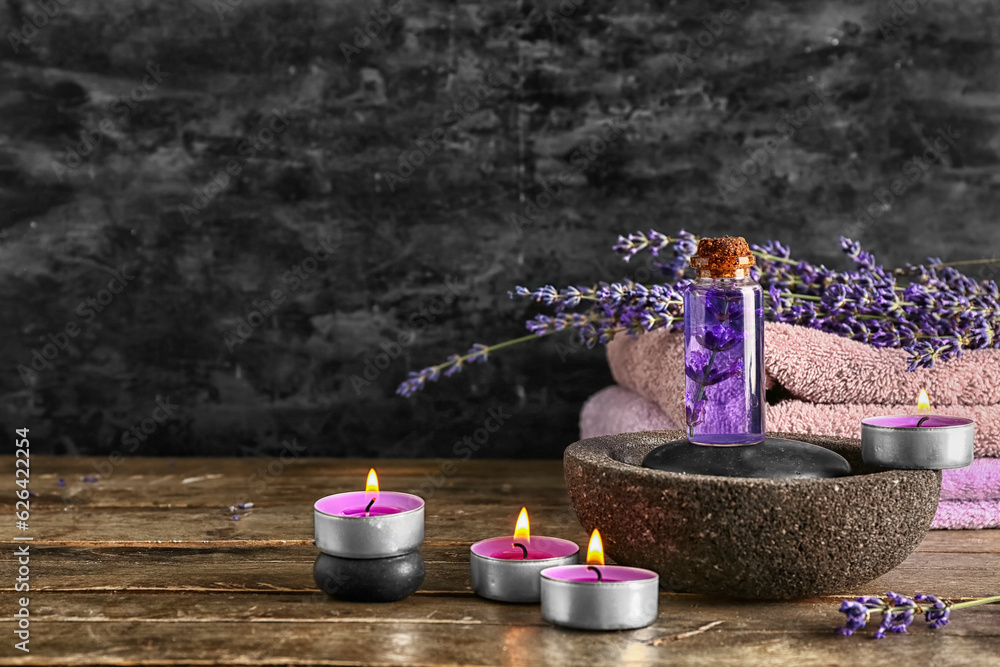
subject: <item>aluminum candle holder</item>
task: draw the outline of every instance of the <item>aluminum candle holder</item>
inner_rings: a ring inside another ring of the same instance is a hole
[[[599,565],[577,565],[549,568],[541,572],[541,609],[543,618],[553,624],[582,630],[622,630],[646,627],[658,619],[659,575],[653,571],[630,567]]]
[[[556,625],[585,630],[622,630],[646,627],[655,621],[658,615],[659,574],[645,569],[604,564],[603,546],[599,530],[595,529],[591,536],[587,552],[587,565],[576,565],[547,568],[541,572],[541,608],[543,619]]]
[[[970,419],[946,416],[928,415],[912,415],[908,416],[884,416],[868,418],[862,421],[862,458],[867,463],[887,468],[908,469],[927,469],[938,470],[964,467],[973,463],[974,445],[974,422]]]
[[[541,571],[551,567],[578,564],[579,546],[571,541],[550,537],[536,536],[522,542],[513,537],[500,537],[483,540],[472,545],[470,565],[473,589],[478,596],[494,600],[521,603],[537,603],[540,599]],[[523,549],[513,546],[516,541]]]
[[[363,559],[381,558],[400,555],[417,550],[424,540],[424,500],[412,494],[393,492],[379,492],[375,503],[369,506],[373,499],[372,494],[360,491],[332,495],[319,499],[314,506],[314,532],[316,545],[323,553],[344,558]]]

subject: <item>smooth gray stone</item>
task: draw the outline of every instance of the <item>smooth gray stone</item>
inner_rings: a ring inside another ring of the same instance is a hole
[[[753,445],[731,446],[706,446],[694,444],[685,439],[673,440],[654,449],[643,459],[642,466],[649,468],[680,473],[752,478],[827,478],[844,476],[851,473],[850,466],[845,458],[829,449],[799,441],[773,437],[768,437],[764,442]]]
[[[322,553],[317,558],[314,565],[314,578],[318,587],[329,595],[343,600],[361,602],[390,602],[400,600],[414,593],[424,580],[425,568],[420,552],[416,551],[403,555],[380,559],[353,559],[337,557]]]

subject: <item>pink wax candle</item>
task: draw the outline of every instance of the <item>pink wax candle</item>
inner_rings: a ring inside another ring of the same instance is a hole
[[[332,556],[357,559],[382,558],[411,552],[419,548],[424,536],[424,502],[420,497],[405,493],[380,491],[376,474],[373,468],[369,473],[365,491],[339,493],[319,499],[314,505],[315,543],[320,550]]]
[[[882,467],[908,469],[947,469],[967,466],[972,463],[974,452],[974,421],[968,418],[930,414],[930,404],[926,391],[922,389],[918,402],[917,414],[870,417],[862,420],[862,457],[865,462]]]
[[[595,529],[592,534],[588,550],[588,564],[547,568],[541,572],[541,605],[543,618],[554,624],[578,629],[603,630],[634,629],[649,626],[658,617],[659,575],[655,572],[640,568],[604,564],[603,548],[599,531]]]
[[[903,415],[899,416],[882,416],[863,419],[863,424],[886,427],[899,428],[934,428],[967,426],[973,424],[973,420],[965,418],[939,415]]]
[[[472,553],[487,558],[505,560],[544,560],[574,555],[579,552],[579,547],[574,543],[567,540],[543,536],[537,536],[526,539],[521,539],[511,536],[486,539],[476,543],[471,548]],[[523,549],[519,546],[514,546],[515,543],[523,545]]]
[[[508,602],[538,602],[540,594],[539,573],[546,568],[577,563],[579,548],[574,542],[545,536],[531,536],[526,508],[522,508],[513,536],[496,537],[477,542],[471,546],[470,571],[474,591],[482,597]]]

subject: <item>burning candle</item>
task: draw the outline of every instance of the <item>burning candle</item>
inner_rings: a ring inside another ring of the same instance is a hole
[[[513,536],[497,537],[480,541],[472,545],[470,565],[473,590],[482,597],[507,602],[538,602],[540,598],[540,573],[548,567],[577,564],[579,548],[574,542],[557,538],[541,536],[531,536],[527,509],[522,508],[518,518]]]
[[[545,569],[541,574],[541,608],[543,619],[554,624],[578,629],[595,630],[618,630],[643,628],[654,622],[658,616],[659,578],[658,573],[645,569],[604,564],[603,547],[599,531],[594,529],[588,546],[587,565],[562,566]]]
[[[930,403],[926,390],[921,389],[916,415],[908,415],[872,417],[862,420],[862,454],[864,462],[888,468],[909,469],[948,469],[968,466],[973,462],[974,421],[966,418],[930,414]]]
[[[314,504],[314,534],[317,547],[326,554],[345,558],[364,559],[383,558],[412,552],[419,548],[424,536],[424,502],[420,497],[405,493],[380,491],[375,470],[370,469],[365,491],[350,492],[331,495],[320,499]]]

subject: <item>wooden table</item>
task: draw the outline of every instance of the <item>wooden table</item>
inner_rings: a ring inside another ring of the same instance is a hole
[[[36,457],[31,460],[31,518],[28,532],[30,544],[30,593],[14,593],[15,548],[10,541],[2,548],[4,596],[0,664],[79,665],[237,665],[454,665],[769,664],[1000,665],[1000,604],[956,612],[951,625],[933,632],[917,621],[909,633],[875,641],[866,636],[838,637],[832,629],[840,623],[839,595],[786,603],[741,602],[683,594],[662,594],[659,621],[649,628],[633,632],[587,633],[554,628],[542,621],[538,606],[492,603],[473,596],[468,580],[468,546],[476,540],[509,532],[522,503],[530,508],[533,532],[586,541],[569,507],[559,462],[475,461],[470,462],[303,459],[283,464],[276,459],[125,459],[99,481],[84,481],[101,459]],[[352,604],[333,601],[313,588],[312,501],[328,493],[357,489],[374,463],[385,488],[427,494],[426,580],[418,594],[394,604]],[[924,591],[959,599],[1000,593],[1000,531],[933,531],[904,565],[850,595]],[[30,595],[30,655],[13,649],[15,600]],[[234,522],[227,507],[247,498],[256,502],[253,511]],[[6,514],[13,515],[13,474],[5,474],[2,485]]]

